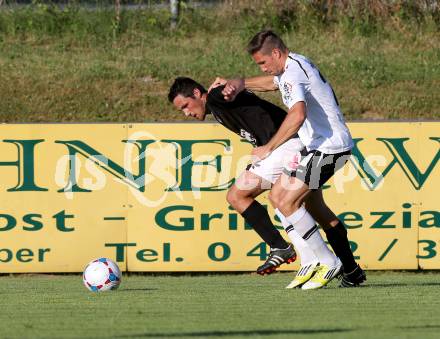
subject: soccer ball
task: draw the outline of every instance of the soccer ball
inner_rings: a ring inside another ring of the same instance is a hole
[[[119,287],[121,280],[121,273],[119,268],[115,262],[107,258],[100,258],[90,262],[86,267],[83,273],[83,282],[86,288],[92,291],[96,292],[112,290],[116,289]]]

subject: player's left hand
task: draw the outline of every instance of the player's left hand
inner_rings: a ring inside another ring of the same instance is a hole
[[[271,153],[271,152],[270,148],[265,145],[261,146],[260,146],[253,149],[251,155],[252,153],[253,160],[252,162],[254,163],[258,161],[262,160],[268,157]]]

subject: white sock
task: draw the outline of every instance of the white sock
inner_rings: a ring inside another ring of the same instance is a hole
[[[307,211],[303,205],[299,209],[289,216],[286,217],[287,221],[292,225],[298,234],[302,237],[318,259],[320,263],[332,266],[336,265],[337,261],[337,257],[330,251],[324,241],[319,232],[315,221],[312,217]]]
[[[310,264],[315,263],[319,261],[315,255],[313,251],[308,245],[306,241],[300,236],[298,232],[294,230],[293,226],[289,223],[283,214],[277,209],[274,210],[276,214],[281,221],[283,227],[287,233],[288,236],[294,246],[296,251],[299,255],[300,259],[300,266],[306,266]]]

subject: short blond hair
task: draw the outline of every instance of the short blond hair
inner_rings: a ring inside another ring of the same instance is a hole
[[[270,30],[264,30],[257,33],[250,41],[247,46],[248,53],[252,55],[260,51],[262,54],[267,55],[271,53],[273,49],[278,49],[283,52],[287,52],[288,50],[286,46],[280,37]]]

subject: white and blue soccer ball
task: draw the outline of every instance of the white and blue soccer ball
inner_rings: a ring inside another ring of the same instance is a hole
[[[83,274],[83,282],[86,288],[93,292],[97,292],[113,290],[118,288],[121,282],[121,272],[119,268],[115,262],[107,258],[100,258],[90,262],[85,268]]]

